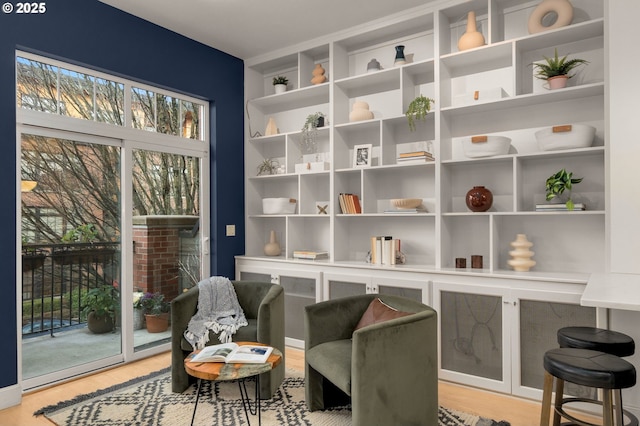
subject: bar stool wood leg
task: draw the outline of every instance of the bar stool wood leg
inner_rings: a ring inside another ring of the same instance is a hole
[[[554,377],[549,373],[545,370],[544,378],[543,391],[542,408],[541,413],[540,426],[548,426],[550,419],[550,413],[551,399],[553,388]]]
[[[556,408],[563,406],[564,390],[564,379],[556,378],[555,394],[554,411],[553,422],[553,426],[560,426],[562,417]]]

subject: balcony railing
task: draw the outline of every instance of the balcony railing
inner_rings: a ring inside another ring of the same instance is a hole
[[[81,314],[81,298],[88,290],[105,284],[118,285],[120,274],[120,243],[76,243],[72,244],[24,244],[22,250],[22,335],[48,332],[52,337],[54,332],[63,328],[85,323],[86,319]]]

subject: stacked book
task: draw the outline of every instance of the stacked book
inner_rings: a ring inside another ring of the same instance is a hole
[[[362,210],[359,198],[356,194],[344,193],[339,193],[339,201],[342,214],[361,214]]]
[[[414,151],[410,152],[400,153],[397,158],[397,164],[413,164],[434,161],[433,154],[427,151]]]
[[[324,251],[304,250],[295,250],[293,253],[293,257],[297,259],[308,259],[312,260],[323,259],[328,259],[328,252]]]
[[[567,208],[566,204],[561,204],[555,203],[557,204],[536,204],[536,211],[571,211]],[[572,211],[583,211],[587,209],[584,203],[574,203],[574,207]]]
[[[400,240],[394,239],[390,236],[373,236],[371,239],[371,248],[370,252],[371,256],[371,263],[381,265],[396,265],[396,256],[400,251]]]

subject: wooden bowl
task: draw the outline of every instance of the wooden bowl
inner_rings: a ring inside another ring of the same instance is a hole
[[[422,203],[422,199],[412,198],[403,198],[399,199],[392,199],[391,202],[393,206],[399,209],[411,209],[419,207]]]

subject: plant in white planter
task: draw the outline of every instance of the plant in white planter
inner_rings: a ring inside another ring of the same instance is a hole
[[[406,118],[407,117],[409,128],[412,132],[416,130],[415,124],[415,120],[425,120],[426,117],[431,108],[432,103],[435,103],[435,100],[428,98],[423,95],[420,95],[413,100],[409,105],[405,113]]]
[[[561,58],[559,58],[557,49],[556,47],[554,57],[550,58],[543,56],[546,62],[534,63],[532,64],[536,72],[535,77],[539,79],[547,81],[550,89],[554,89],[566,87],[567,80],[576,74],[569,74],[580,65],[588,64],[587,60],[577,58],[568,60],[568,54]]]
[[[308,115],[302,128],[302,137],[300,147],[303,155],[306,154],[316,154],[317,146],[316,136],[318,127],[324,127],[325,123],[325,114],[321,112],[316,112]]]
[[[273,77],[273,79],[272,83],[274,87],[275,91],[275,93],[281,93],[286,92],[287,89],[288,79],[287,77],[278,75],[278,76]]]

